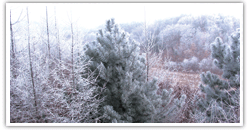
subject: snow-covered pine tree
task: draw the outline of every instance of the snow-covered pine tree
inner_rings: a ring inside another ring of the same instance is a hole
[[[104,103],[100,106],[100,114],[104,116],[99,122],[112,122],[117,123],[128,122],[132,123],[155,122],[167,122],[166,115],[169,120],[170,118],[177,114],[177,110],[185,103],[185,95],[183,95],[181,99],[175,99],[170,107],[170,103],[173,99],[172,90],[163,90],[162,96],[156,93],[158,87],[155,79],[150,82],[146,82],[146,73],[145,59],[139,55],[139,50],[138,45],[123,32],[121,32],[117,24],[114,23],[114,19],[112,19],[107,21],[105,30],[99,30],[97,36],[97,40],[91,43],[86,44],[85,51],[85,56],[83,59],[87,60],[91,59],[90,71],[94,72],[98,77],[97,82],[100,87],[106,88],[102,95],[105,99]]]
[[[209,70],[206,74],[202,73],[201,76],[202,82],[207,86],[200,85],[201,90],[205,95],[205,99],[200,99],[197,104],[198,109],[203,116],[199,116],[202,118],[199,122],[211,122],[215,123],[220,122],[230,122],[228,123],[236,122],[240,121],[239,109],[240,111],[240,32],[239,28],[236,32],[231,35],[231,45],[223,44],[221,38],[216,38],[214,43],[211,44],[212,56],[214,59],[214,64],[220,69],[222,69],[223,73],[222,78],[225,79],[220,79],[218,75],[212,74]]]

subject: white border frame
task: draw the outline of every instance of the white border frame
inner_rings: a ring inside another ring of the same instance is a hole
[[[9,11],[9,3],[6,3],[6,10],[5,8],[6,13],[6,60],[6,126],[243,126],[243,99],[243,91],[244,87],[243,78],[244,80],[243,73],[243,60],[240,61],[240,82],[241,86],[240,95],[240,115],[241,115],[240,119],[240,123],[10,123],[10,103],[9,105],[10,99],[10,70],[10,45],[9,47],[10,41],[7,39],[10,39],[10,35],[7,35],[8,34],[10,33],[10,29],[9,31],[10,25],[7,23],[11,23],[8,16],[10,15],[8,9]],[[241,37],[240,54],[240,58],[244,60],[243,53],[244,55],[243,44],[244,44],[243,37],[243,31],[244,33],[243,26],[243,3],[234,3],[236,4],[240,4],[242,7],[242,16],[240,20]]]

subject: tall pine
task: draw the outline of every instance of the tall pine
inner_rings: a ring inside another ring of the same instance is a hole
[[[205,118],[199,120],[205,122],[213,123],[224,122],[230,123],[235,122],[239,122],[240,117],[239,113],[240,107],[240,32],[239,28],[236,32],[231,35],[231,43],[230,45],[223,43],[221,38],[216,38],[214,43],[211,44],[212,58],[214,58],[214,63],[217,67],[223,71],[222,78],[219,78],[219,76],[211,73],[212,72],[202,73],[201,76],[202,81],[205,85],[200,84],[201,91],[205,94],[205,98],[200,99],[197,104],[198,108]]]
[[[172,89],[168,91],[167,90],[163,90],[160,96],[156,92],[158,88],[155,78],[150,82],[146,82],[146,72],[145,59],[139,55],[139,46],[123,32],[119,28],[117,24],[115,24],[113,19],[107,21],[105,30],[99,30],[96,41],[86,44],[84,60],[91,60],[91,64],[89,66],[89,71],[94,72],[97,77],[98,75],[97,82],[100,87],[100,92],[105,99],[104,103],[100,107],[100,113],[102,116],[101,122],[125,123],[126,122],[134,123],[155,122],[169,122],[171,117],[173,118],[177,113],[177,112],[185,102],[185,94],[179,99],[173,99]]]

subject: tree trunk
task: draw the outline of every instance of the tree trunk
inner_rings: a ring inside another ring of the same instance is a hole
[[[46,7],[46,20],[47,34],[47,38],[48,52],[48,59],[49,71],[50,71],[50,57],[51,59],[50,48],[49,37],[49,33],[48,22],[48,18],[47,5]],[[50,73],[50,72],[49,72],[49,73]]]
[[[146,11],[144,6],[144,15],[145,29],[145,34],[146,48],[146,68],[147,66],[146,74],[147,76],[146,81],[148,81],[149,73],[149,54],[148,56],[149,51],[149,47],[148,43],[147,34],[146,19]]]
[[[61,51],[59,39],[59,29],[57,27],[56,12],[56,7],[54,7],[55,17],[55,23],[56,37],[58,49],[59,65],[59,68],[61,68]]]
[[[17,70],[16,66],[17,68],[16,63],[16,58],[15,51],[14,38],[12,26],[11,15],[11,9],[10,12],[10,26],[11,40],[11,64],[13,67],[11,69],[13,76],[15,79],[17,77],[17,73],[16,68]]]
[[[10,26],[11,38],[11,42],[12,56],[11,54],[12,58],[15,58],[15,52],[14,49],[15,51],[14,46],[14,40],[13,36],[14,38],[13,33],[12,25],[11,18],[11,10],[10,13]]]
[[[38,110],[37,101],[35,87],[34,81],[33,70],[32,63],[31,54],[30,47],[31,49],[30,44],[30,39],[29,24],[29,18],[28,11],[28,7],[26,8],[27,10],[27,16],[28,30],[28,45],[29,57],[30,67],[30,71],[32,83],[33,93],[35,104],[34,103],[36,111],[36,117],[38,121]]]
[[[72,69],[72,83],[73,81],[72,85],[73,89],[75,85],[74,80],[74,59],[73,61],[74,48],[73,50],[74,44],[73,45],[74,41],[74,37],[73,28],[72,20],[71,22],[71,26],[72,38],[72,42],[71,51],[71,55]]]

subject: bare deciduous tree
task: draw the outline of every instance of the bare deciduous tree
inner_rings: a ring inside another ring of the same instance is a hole
[[[27,12],[27,17],[28,29],[27,27],[28,35],[28,43],[29,57],[30,69],[30,73],[32,84],[33,92],[34,100],[34,104],[36,111],[36,116],[38,119],[38,111],[37,100],[35,88],[34,79],[33,70],[32,63],[31,54],[30,47],[31,49],[30,44],[30,39],[29,24],[29,18],[28,7],[26,8]]]
[[[14,78],[17,78],[18,74],[17,71],[18,65],[17,67],[18,63],[18,60],[16,56],[15,40],[13,39],[15,39],[14,36],[13,25],[17,24],[18,23],[23,20],[24,17],[22,17],[23,9],[21,12],[17,20],[13,23],[12,20],[11,13],[11,9],[10,12],[10,27],[11,43],[11,52],[10,50],[11,54],[10,52],[11,56],[11,66],[12,64],[11,71]]]
[[[59,27],[58,29],[57,24],[56,11],[56,7],[54,7],[55,23],[55,27],[56,35],[55,34],[58,48],[58,52],[59,64],[59,68],[62,68],[60,67],[61,65],[61,59],[62,61],[61,56],[61,47],[59,37]]]

